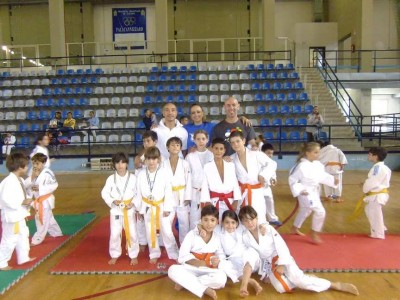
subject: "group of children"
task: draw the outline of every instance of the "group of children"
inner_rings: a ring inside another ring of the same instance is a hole
[[[276,216],[271,188],[276,184],[276,163],[271,158],[274,148],[269,144],[263,144],[260,151],[250,151],[246,146],[242,131],[233,129],[227,139],[214,139],[208,149],[208,134],[203,130],[199,130],[193,135],[196,146],[184,159],[180,157],[183,142],[175,136],[167,140],[168,158],[162,157],[157,145],[157,134],[153,131],[146,131],[143,136],[144,152],[135,157],[135,175],[128,171],[129,157],[121,152],[113,154],[112,161],[115,172],[109,176],[100,194],[110,209],[109,264],[115,264],[122,253],[122,231],[126,238],[126,249],[132,266],[138,264],[138,254],[148,246],[150,263],[155,264],[161,255],[160,246],[164,246],[169,258],[180,263],[170,267],[168,273],[178,289],[185,288],[200,297],[204,294],[216,299],[215,289],[224,287],[228,276],[234,282],[241,280],[239,295],[248,296],[248,285],[252,286],[257,295],[263,289],[250,275],[257,270],[264,281],[269,281],[278,292],[287,292],[296,287],[319,292],[330,288],[358,295],[357,289],[351,284],[330,282],[326,280],[306,275],[297,267],[284,241],[272,226],[281,224]],[[11,174],[0,183],[0,205],[3,231],[0,246],[0,270],[7,270],[12,253],[16,249],[18,265],[33,260],[29,255],[30,246],[36,246],[43,242],[47,233],[54,237],[61,236],[62,232],[52,213],[54,206],[54,192],[59,185],[51,169],[47,147],[50,139],[45,135],[41,135],[31,156],[33,167],[27,178],[23,180],[28,172],[28,158],[17,151],[7,157],[6,165]],[[340,183],[337,168],[330,175],[325,168],[334,164],[319,162],[320,147],[318,143],[311,142],[304,145],[289,175],[289,184],[292,195],[299,200],[299,210],[292,228],[294,234],[304,235],[300,229],[307,216],[313,215],[311,237],[316,244],[320,242],[319,233],[324,225],[325,211],[320,198],[320,183],[337,189]],[[385,149],[377,147],[369,151],[368,160],[374,163],[363,186],[365,211],[371,225],[371,237],[384,239],[385,229],[381,207],[387,203],[391,171],[383,162],[387,154]],[[29,232],[25,219],[29,214],[30,207],[34,207],[37,231],[29,244]],[[172,230],[176,219],[178,223],[179,247]],[[230,144],[235,153],[225,158],[226,142]]]
[[[0,184],[0,203],[2,227],[2,236],[0,244],[0,270],[8,270],[12,268],[7,264],[11,258],[13,252],[16,250],[18,264],[22,264],[36,259],[29,256],[30,246],[36,246],[42,243],[48,234],[53,237],[58,237],[63,235],[60,227],[54,217],[52,211],[54,208],[55,202],[54,191],[58,188],[58,183],[53,172],[49,169],[50,165],[50,161],[47,148],[49,141],[48,135],[43,134],[38,137],[36,147],[31,154],[32,168],[28,171],[29,157],[22,153],[17,151],[10,154],[6,160],[6,166],[10,173]],[[36,231],[29,243],[29,229],[26,223],[26,219],[30,214],[31,207],[35,210],[35,217]]]

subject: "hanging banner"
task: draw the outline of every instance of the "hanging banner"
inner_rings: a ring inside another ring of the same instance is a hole
[[[115,43],[115,50],[127,50],[129,45],[130,49],[146,49],[146,8],[112,8],[113,20],[113,40]],[[121,45],[117,45],[120,41]]]

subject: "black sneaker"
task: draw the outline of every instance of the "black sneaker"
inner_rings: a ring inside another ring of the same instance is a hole
[[[277,220],[274,221],[270,221],[269,224],[275,226],[281,226],[282,224],[283,223]]]

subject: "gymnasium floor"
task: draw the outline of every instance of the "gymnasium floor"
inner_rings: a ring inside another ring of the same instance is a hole
[[[196,299],[197,297],[184,290],[179,292],[173,289],[174,284],[166,277],[158,275],[50,275],[48,271],[74,248],[90,229],[90,225],[54,254],[26,276],[0,298],[5,299],[124,299],[128,298],[163,299]],[[111,173],[56,174],[60,185],[56,193],[56,205],[55,214],[73,214],[94,210],[98,218],[94,221],[95,225],[102,216],[108,215],[108,208],[101,198],[100,193],[106,178]],[[369,231],[367,221],[364,215],[356,222],[350,224],[343,221],[343,215],[349,215],[361,193],[360,185],[365,179],[368,171],[345,171],[344,176],[344,196],[345,202],[338,204],[325,203],[327,214],[325,226],[325,232],[338,233],[363,233],[367,235]],[[317,275],[333,281],[352,282],[358,287],[360,294],[359,299],[400,299],[400,273],[318,273]],[[353,299],[355,296],[332,291],[317,294],[310,292],[297,290],[291,294],[278,294],[270,285],[263,285],[264,291],[256,297],[251,289],[249,299],[263,298],[284,300],[289,299]],[[390,234],[400,234],[400,203],[399,199],[400,183],[400,172],[393,172],[390,191],[390,200],[384,210],[386,225]],[[287,182],[287,171],[280,171],[278,175],[278,184],[274,191],[277,215],[283,220],[291,213],[295,205],[295,200],[291,197]],[[216,291],[219,299],[239,299],[239,285],[229,282],[224,289]],[[288,233],[294,218],[278,230],[282,233]],[[303,225],[303,231],[307,232],[310,227],[310,219]],[[318,255],[318,246],[315,246],[315,255]],[[382,249],[382,256],[386,252],[383,244]]]

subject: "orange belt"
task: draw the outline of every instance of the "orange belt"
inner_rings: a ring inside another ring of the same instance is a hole
[[[260,183],[251,185],[252,184],[244,184],[240,182],[239,181],[239,185],[241,189],[241,193],[243,194],[247,188],[248,192],[247,197],[247,205],[252,206],[252,190],[254,189],[258,189],[263,187],[264,186]],[[242,206],[242,208],[245,204],[246,206],[245,202],[246,201],[243,201]]]
[[[213,253],[201,253],[191,252],[195,257],[197,259],[203,261],[205,261],[206,265],[211,268],[215,268],[216,267],[212,265],[211,261],[211,257],[215,256],[215,254]]]
[[[352,214],[347,220],[351,222],[357,219],[361,213],[364,206],[364,199],[365,197],[380,194],[388,194],[388,189],[385,188],[381,190],[376,192],[369,192],[365,194],[357,201],[356,206]]]
[[[158,206],[164,202],[164,198],[158,201],[151,201],[144,197],[141,197],[143,201],[151,206],[151,221],[150,225],[151,229],[151,247],[155,249],[156,236],[157,230],[161,229],[160,228],[160,207]]]
[[[325,165],[328,166],[338,166],[342,167],[342,164],[338,162],[329,162]]]
[[[280,274],[276,271],[275,270],[275,265],[279,257],[280,256],[275,256],[272,260],[272,262],[273,274],[278,281],[279,281],[283,288],[284,288],[285,292],[291,292],[291,289],[287,284],[282,278]]]
[[[219,210],[219,205],[220,201],[223,201],[225,203],[229,210],[235,211],[235,210],[232,206],[228,199],[231,198],[233,198],[233,191],[227,194],[210,191],[210,197],[213,198],[218,198],[216,205],[217,210]]]
[[[39,219],[41,224],[43,225],[43,202],[51,196],[53,195],[50,192],[49,194],[43,195],[36,199],[35,199],[33,204],[35,209],[38,211],[39,215]]]

